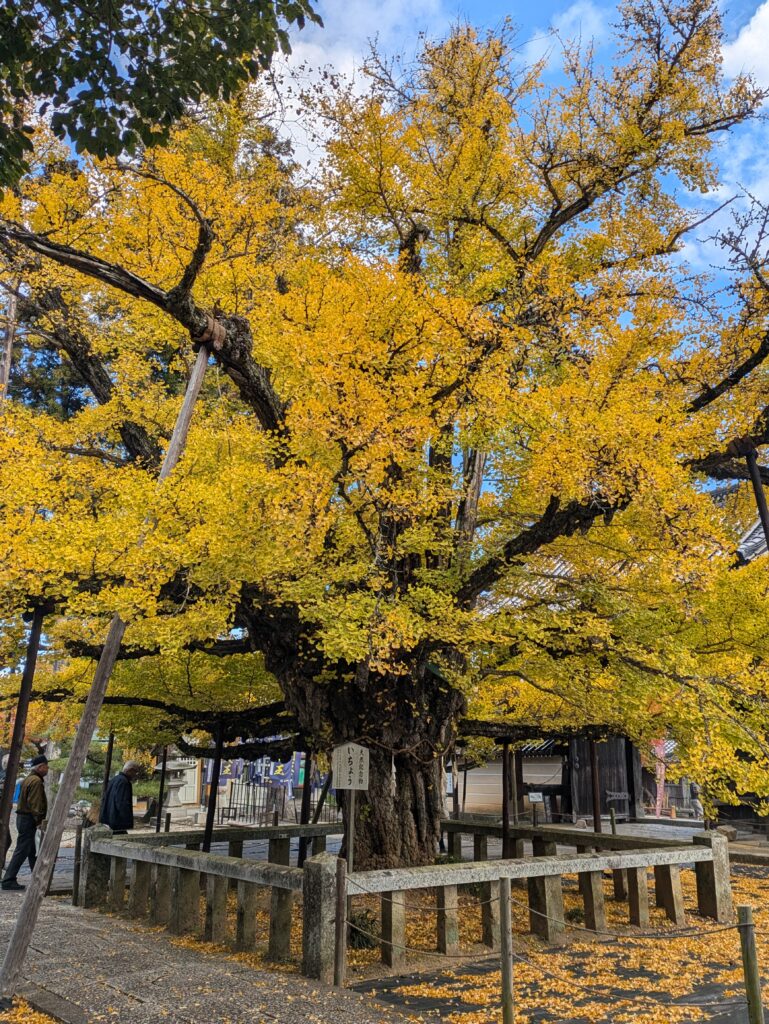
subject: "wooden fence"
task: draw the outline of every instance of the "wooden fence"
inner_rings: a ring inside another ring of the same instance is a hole
[[[577,874],[587,928],[598,933],[606,931],[602,874],[609,869],[624,888],[630,924],[642,928],[649,926],[648,868],[654,867],[656,900],[674,924],[684,924],[680,867],[695,866],[699,912],[721,923],[733,916],[727,842],[720,834],[706,833],[689,842],[649,840],[550,827],[513,829],[515,843],[531,840],[534,856],[488,860],[488,838],[500,834],[499,826],[455,821],[443,823],[449,836],[473,835],[473,861],[345,874],[343,862],[325,851],[327,835],[339,834],[339,826],[329,825],[258,828],[225,828],[214,832],[215,842],[228,842],[228,855],[199,852],[203,831],[114,838],[107,828],[94,828],[86,834],[78,902],[84,907],[105,908],[164,925],[175,935],[196,934],[217,944],[233,940],[236,950],[256,949],[256,901],[260,887],[270,888],[268,956],[279,961],[290,957],[290,933],[296,893],[302,893],[302,970],[305,975],[331,983],[336,975],[337,984],[344,973],[345,944],[344,909],[348,897],[372,896],[381,900],[381,959],[392,968],[402,964],[406,950],[406,892],[417,890],[429,892],[435,908],[435,951],[448,956],[460,955],[459,900],[460,887],[472,885],[479,894],[483,927],[483,943],[491,952],[500,949],[500,879],[521,880],[527,887],[531,930],[550,943],[562,942],[565,934],[562,877]],[[301,838],[312,844],[313,854],[301,869],[290,864],[291,839]],[[268,840],[267,861],[243,859],[243,842],[253,839]],[[235,936],[227,936],[226,892],[238,889]],[[557,846],[573,846],[577,852],[557,853]],[[201,914],[201,888],[205,893],[205,909]],[[460,842],[452,840],[455,856]]]

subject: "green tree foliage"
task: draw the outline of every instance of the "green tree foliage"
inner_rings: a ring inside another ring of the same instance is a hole
[[[71,140],[78,151],[86,150],[99,156],[133,153],[139,146],[163,141],[188,104],[210,97],[230,98],[236,89],[264,69],[277,52],[289,52],[288,28],[319,20],[308,0],[205,0],[197,5],[170,0],[116,4],[103,0],[87,4],[46,0],[32,3],[13,0],[0,8],[0,186],[14,185],[26,167],[26,158],[31,148],[31,129],[25,122],[38,102],[49,113],[54,134]]]

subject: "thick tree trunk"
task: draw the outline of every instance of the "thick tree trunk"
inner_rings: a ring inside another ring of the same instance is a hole
[[[354,867],[361,870],[382,867],[409,866],[433,863],[438,850],[441,809],[441,764],[438,758],[425,764],[408,757],[393,757],[372,749],[370,765],[370,790],[356,794],[355,860]],[[341,794],[345,824],[347,820],[349,803],[347,793]]]
[[[351,741],[364,745],[370,750],[370,789],[356,796],[355,867],[361,869],[427,864],[433,862],[437,852],[442,804],[441,758],[453,742],[457,722],[465,707],[464,696],[431,668],[417,666],[412,674],[384,675],[351,671],[345,672],[340,681],[321,684],[305,677],[289,676],[276,664],[274,668],[283,688],[288,707],[296,714],[303,732],[312,739],[317,750],[329,753],[335,745]],[[346,824],[347,801],[342,798]]]

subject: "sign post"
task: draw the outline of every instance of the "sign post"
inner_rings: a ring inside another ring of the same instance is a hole
[[[332,770],[335,790],[350,790],[347,829],[347,869],[348,875],[353,869],[355,806],[355,795],[358,790],[368,791],[369,785],[369,752],[367,748],[354,743],[348,743],[334,748],[332,759]]]
[[[355,743],[348,743],[334,748],[332,758],[332,772],[334,788],[338,790],[348,790],[350,794],[348,808],[346,874],[352,873],[353,867],[355,822],[355,795],[358,790],[368,791],[369,785],[369,752],[367,748]],[[342,959],[346,954],[346,945],[340,950],[339,945],[340,941],[346,942],[347,929],[339,924],[336,933],[336,963],[343,963]],[[351,918],[351,896],[345,900],[338,898],[337,907],[345,906],[346,924]],[[334,971],[339,977],[343,977],[343,968],[337,967]]]

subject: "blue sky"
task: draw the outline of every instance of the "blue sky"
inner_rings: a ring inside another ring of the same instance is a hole
[[[570,3],[557,0],[540,0],[536,3],[511,5],[503,0],[364,0],[319,0],[318,7],[326,25],[322,31],[312,27],[294,36],[297,50],[307,59],[324,57],[341,70],[351,66],[366,50],[367,40],[376,36],[385,50],[414,50],[416,33],[423,31],[432,36],[442,34],[453,21],[459,19],[484,28],[494,28],[508,16],[520,27],[521,41],[525,42],[554,26],[567,35],[582,31],[583,35],[605,36],[615,16],[615,5],[594,0],[574,0]],[[769,81],[769,70],[764,61],[769,35],[769,0],[760,5],[754,0],[734,0],[728,5],[723,5],[723,16],[728,39],[732,46],[738,40],[737,52],[730,53],[730,62],[750,56],[757,71],[762,71]]]

